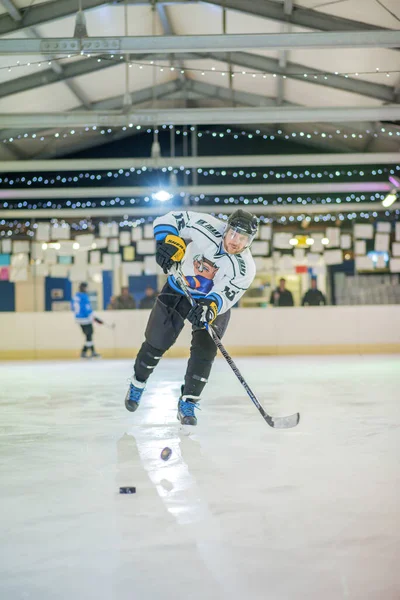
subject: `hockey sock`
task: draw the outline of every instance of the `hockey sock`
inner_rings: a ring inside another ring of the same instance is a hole
[[[146,341],[142,345],[137,356],[134,367],[134,375],[137,381],[142,383],[146,382],[149,377],[152,373],[154,369],[158,364],[164,352],[153,347]]]

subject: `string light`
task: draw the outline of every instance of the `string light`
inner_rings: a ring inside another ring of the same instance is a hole
[[[257,77],[265,78],[269,76],[274,78],[279,77],[283,79],[289,77],[300,78],[298,77],[311,78],[317,81],[320,79],[328,80],[330,78],[343,77],[347,78],[351,76],[358,77],[365,75],[373,75],[389,77],[392,74],[396,74],[400,73],[400,69],[381,69],[378,67],[374,70],[357,71],[349,72],[329,71],[317,73],[305,70],[302,74],[297,71],[291,72],[287,70],[283,73],[268,73],[258,70],[254,71],[240,70],[232,71],[232,75],[236,76],[240,75],[254,78]],[[172,71],[177,69],[167,64],[157,63],[153,60],[148,62],[127,60],[128,66],[136,66],[142,69],[145,67],[159,69],[162,73],[166,68]],[[226,71],[215,67],[207,69],[203,67],[200,68],[192,67],[181,70],[181,73],[197,72],[202,73],[212,73],[226,76]],[[40,67],[43,66],[43,60],[22,63],[18,61],[14,64],[0,66],[0,70],[34,66]],[[113,54],[109,56],[102,54],[97,56],[97,62],[111,62],[118,65],[124,58],[123,54],[116,58]],[[76,57],[82,60],[90,59],[92,55],[81,50],[67,56],[69,58]],[[53,59],[46,64],[50,66],[55,61],[60,62],[67,57],[61,56]]]
[[[350,138],[355,139],[363,139],[365,135],[371,135],[370,130],[363,130],[363,132],[349,134],[344,133],[340,130],[336,130],[329,134],[323,131],[319,131],[315,130],[311,133],[289,131],[286,133],[279,129],[269,134],[263,133],[258,130],[251,132],[247,131],[242,133],[243,137],[245,134],[249,139],[258,138],[268,141],[273,141],[280,137],[288,141],[290,138],[303,137],[308,139],[317,138],[322,141],[327,142],[335,137]],[[39,139],[43,142],[46,139],[62,139],[74,134],[81,136],[97,130],[97,126],[93,126],[70,131],[63,129],[57,132],[58,136],[54,133],[45,134]],[[10,144],[23,139],[28,143],[32,139],[36,139],[38,134],[34,133],[23,132],[9,138],[4,138],[1,143]],[[400,129],[393,129],[381,128],[379,132],[373,134],[375,138],[387,138],[400,137]],[[198,138],[209,135],[215,137],[221,134],[221,131],[204,130],[197,133]],[[107,128],[107,134],[116,133],[127,130],[127,126]],[[223,133],[235,140],[239,139],[239,135],[228,129]],[[148,128],[147,133],[152,134],[154,129]],[[182,135],[181,131],[177,128],[176,135]],[[133,123],[130,123],[128,127],[133,128]],[[138,130],[142,126],[137,126]],[[163,128],[167,127],[164,124]],[[187,133],[182,134],[187,136]]]
[[[317,196],[304,198],[300,197],[295,198],[289,197],[277,197],[273,195],[249,196],[232,196],[228,197],[212,196],[206,196],[204,193],[197,196],[188,196],[193,206],[201,203],[202,206],[208,206],[212,211],[212,207],[217,204],[254,205],[275,206],[280,206],[283,212],[285,212],[285,206],[304,204],[304,210],[307,211],[307,206],[326,205],[329,199]],[[127,203],[135,204],[140,208],[144,202],[149,202],[149,197],[143,197],[134,199],[127,199],[117,197],[98,200],[91,200],[82,199],[72,203],[72,200],[63,201],[63,204],[58,203],[54,200],[50,201],[46,201],[36,200],[35,204],[30,204],[26,201],[22,202],[15,200],[6,201],[0,204],[0,209],[23,209],[33,210],[44,208],[48,209],[67,208],[106,207],[123,206]],[[377,197],[370,200],[377,205],[376,212],[382,210],[381,200],[386,196],[383,195],[376,195]],[[179,206],[179,195],[175,199],[175,204]],[[360,197],[354,197],[352,201],[360,201]],[[392,209],[389,214],[400,212]],[[360,213],[362,219],[364,213]],[[183,191],[180,196],[184,196]]]
[[[212,178],[228,178],[234,183],[241,179],[257,183],[274,183],[278,181],[284,183],[288,181],[311,183],[316,180],[320,182],[345,182],[350,179],[354,183],[376,179],[380,181],[386,181],[390,175],[393,175],[400,170],[400,164],[395,166],[365,166],[361,169],[357,167],[350,170],[348,167],[322,167],[317,171],[312,171],[298,167],[277,167],[273,169],[254,170],[253,168],[238,169],[234,168],[216,169],[200,168],[196,169],[198,177],[205,179]],[[143,166],[140,170],[135,168],[103,171],[98,170],[77,175],[57,175],[52,178],[44,173],[33,177],[29,174],[17,174],[13,178],[6,175],[0,176],[0,189],[17,184],[22,188],[33,185],[35,187],[68,185],[74,183],[83,178],[98,182],[111,178],[139,178],[139,184],[142,185],[141,176],[154,171],[164,173],[172,172],[176,175],[184,171],[189,175],[193,171],[182,167],[163,166],[159,169]],[[378,192],[371,195],[362,194],[357,197],[353,194],[338,196],[334,199],[329,196],[322,198],[322,202],[366,201],[374,201],[385,196]],[[298,202],[310,202],[311,198],[298,197]],[[287,201],[291,202],[293,198],[289,196]],[[106,134],[106,130],[101,130],[101,134]],[[277,201],[281,202],[282,198],[278,196]],[[223,136],[223,132],[218,135]],[[71,168],[71,173],[75,172]]]

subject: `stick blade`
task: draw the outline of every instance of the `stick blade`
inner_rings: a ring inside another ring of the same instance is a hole
[[[265,415],[265,419],[268,424],[272,427],[278,429],[283,429],[292,428],[298,425],[300,418],[300,413],[296,413],[286,417],[270,417],[269,415]]]

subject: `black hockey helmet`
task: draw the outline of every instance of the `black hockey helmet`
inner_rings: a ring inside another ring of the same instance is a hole
[[[239,209],[232,213],[228,219],[226,234],[231,230],[247,237],[247,241],[242,249],[248,248],[251,244],[258,231],[259,221],[257,217],[251,213],[241,209]]]
[[[85,282],[81,282],[83,283],[80,283],[79,287],[79,291],[82,292],[86,292],[87,288],[88,288],[88,284]]]

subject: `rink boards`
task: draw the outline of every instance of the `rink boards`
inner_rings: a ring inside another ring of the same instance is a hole
[[[343,353],[351,354],[400,352],[400,305],[383,305],[379,306],[342,306],[261,309],[253,308],[233,310],[230,324],[224,340],[232,355],[334,354]],[[68,312],[45,313],[0,313],[0,360],[31,359],[58,359],[78,357],[83,341],[82,331],[74,322],[72,314]],[[97,315],[109,324],[115,323],[115,329],[95,325],[94,340],[97,348],[105,358],[129,358],[135,355],[143,339],[149,311],[132,310],[128,311],[99,311]],[[186,327],[169,353],[170,357],[187,357],[190,343],[190,328]]]

